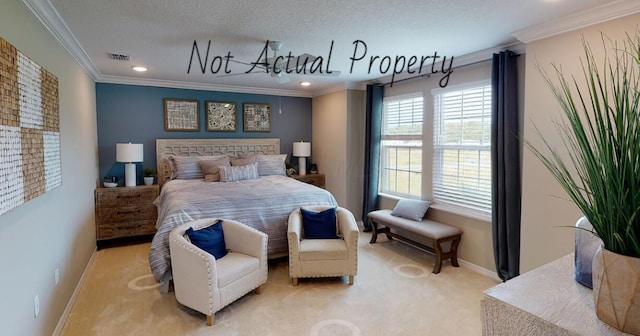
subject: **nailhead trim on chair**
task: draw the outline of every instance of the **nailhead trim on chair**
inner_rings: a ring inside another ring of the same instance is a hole
[[[181,246],[193,253],[205,261],[206,261],[207,257],[206,253],[200,249],[196,249],[190,244],[186,244],[187,241],[183,233],[183,239],[181,240],[170,235],[171,239],[172,239]],[[213,292],[213,288],[212,279],[210,275],[211,273],[211,268],[209,263],[205,262],[207,266],[208,282],[208,292],[211,293]],[[215,312],[213,310],[213,298],[211,294],[209,296],[209,310],[212,316]],[[198,229],[208,226],[206,225],[197,226],[197,230]]]

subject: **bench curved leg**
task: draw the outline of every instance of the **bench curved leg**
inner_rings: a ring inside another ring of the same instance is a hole
[[[440,272],[442,264],[442,253],[441,242],[437,240],[435,240],[433,246],[434,244],[435,262],[434,267],[432,273],[437,274]]]
[[[372,236],[370,240],[370,244],[376,243],[378,235],[384,233],[386,236],[388,240],[393,240],[393,238],[390,231],[390,228],[385,226],[386,227],[379,228],[376,222],[375,221],[371,221],[372,232]]]
[[[457,249],[461,239],[461,236],[459,235],[452,241],[450,249],[451,257],[451,262],[452,266],[456,267],[460,267],[457,259]]]
[[[370,220],[370,224],[372,229],[372,235],[370,240],[370,244],[376,243],[378,233],[377,224],[372,220]]]

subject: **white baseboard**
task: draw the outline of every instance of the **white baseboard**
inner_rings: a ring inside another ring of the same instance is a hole
[[[458,262],[463,266],[468,268],[478,273],[486,276],[490,278],[498,283],[502,283],[503,282],[498,276],[496,272],[490,270],[477,265],[467,261],[458,258]]]
[[[84,284],[86,280],[87,275],[92,266],[94,262],[94,258],[96,254],[97,250],[95,248],[94,250],[75,288],[56,326],[51,336],[56,336],[60,335],[66,322],[75,303],[78,297],[80,291]]]

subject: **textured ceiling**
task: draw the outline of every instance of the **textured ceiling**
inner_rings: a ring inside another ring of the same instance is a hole
[[[205,85],[319,92],[337,85],[347,86],[391,75],[396,57],[427,56],[459,56],[515,42],[512,32],[611,2],[606,0],[459,0],[455,1],[417,0],[286,1],[282,0],[249,1],[227,0],[213,1],[209,0],[49,0],[97,70],[97,80],[116,82],[127,78],[198,83]],[[214,56],[232,55],[234,60],[250,63],[258,60],[267,39],[284,42],[280,54],[297,54],[307,53],[323,57],[323,72],[330,65],[330,70],[341,71],[338,77],[299,75],[290,75],[291,82],[282,85],[265,73],[237,75],[248,71],[251,67],[232,62],[227,65],[233,76],[218,77],[224,70],[224,65],[218,74],[212,74],[210,65]],[[208,41],[212,41],[205,75],[199,69],[198,59],[194,57],[191,72],[187,73],[193,46],[196,41],[204,60]],[[131,62],[114,61],[108,58],[107,52],[123,53],[131,56]],[[380,60],[389,55],[392,67],[385,73],[380,71]],[[139,75],[131,70],[132,65],[143,65],[149,68],[148,72]],[[364,43],[367,47],[363,60],[351,62],[357,45],[357,57],[364,54]],[[308,80],[313,84],[305,89],[298,84],[303,80]],[[380,56],[369,70],[371,56]],[[425,65],[422,72],[432,70]],[[354,44],[357,39],[364,42]]]

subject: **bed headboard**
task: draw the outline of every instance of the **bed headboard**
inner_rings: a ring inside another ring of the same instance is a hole
[[[158,179],[158,183],[161,187],[170,177],[171,172],[167,163],[167,158],[172,155],[175,156],[198,156],[221,155],[226,154],[232,157],[239,157],[251,154],[280,154],[280,139],[276,138],[256,138],[254,139],[156,139],[156,154]]]

